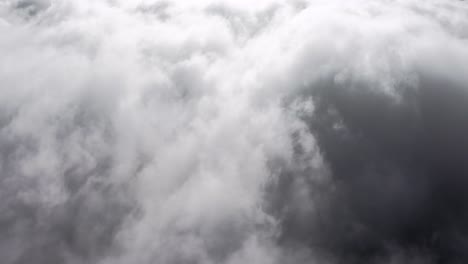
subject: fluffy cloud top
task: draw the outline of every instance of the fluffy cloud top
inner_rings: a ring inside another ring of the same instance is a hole
[[[7,0],[0,3],[0,257],[3,263],[73,264],[98,263],[238,264],[243,263],[458,263],[468,260],[468,165],[468,25],[468,5],[462,0],[353,0],[349,1],[293,0],[236,1],[232,0],[163,1],[151,0]]]

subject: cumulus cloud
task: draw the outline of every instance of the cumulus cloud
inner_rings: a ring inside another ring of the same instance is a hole
[[[203,0],[194,1],[122,0],[77,1],[65,0],[6,0],[0,4],[0,253],[2,263],[169,263],[229,264],[250,263],[461,263],[467,261],[468,237],[467,166],[465,160],[468,155],[468,7],[465,2],[452,0],[338,1],[265,0],[259,1]]]

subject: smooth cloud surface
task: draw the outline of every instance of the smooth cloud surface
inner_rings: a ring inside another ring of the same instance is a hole
[[[0,4],[0,254],[3,263],[103,263],[235,264],[252,263],[462,263],[468,260],[468,168],[465,161],[468,155],[468,7],[466,2],[446,0],[273,1],[200,0],[196,1],[136,1],[6,0]]]

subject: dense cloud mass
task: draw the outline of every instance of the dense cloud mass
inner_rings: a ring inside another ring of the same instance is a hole
[[[468,2],[457,0],[220,0],[4,0],[0,2],[0,262],[7,264],[244,264],[360,263],[379,264],[468,263]]]

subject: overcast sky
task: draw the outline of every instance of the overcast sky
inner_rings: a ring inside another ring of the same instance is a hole
[[[6,264],[342,264],[455,264],[468,262],[468,2],[459,0],[111,0],[1,0],[0,5],[0,262]]]

